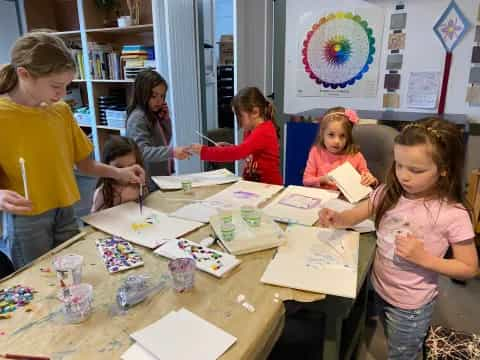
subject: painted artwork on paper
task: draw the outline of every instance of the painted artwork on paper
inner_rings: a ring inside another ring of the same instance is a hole
[[[315,83],[326,88],[344,88],[353,84],[364,76],[373,62],[376,49],[373,31],[366,20],[361,17],[350,12],[335,12],[320,18],[307,33],[303,42],[302,57],[305,71]]]

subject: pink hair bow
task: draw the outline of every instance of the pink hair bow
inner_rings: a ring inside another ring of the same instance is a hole
[[[344,113],[353,124],[357,124],[359,122],[359,118],[355,110],[347,108],[348,109],[345,109]]]

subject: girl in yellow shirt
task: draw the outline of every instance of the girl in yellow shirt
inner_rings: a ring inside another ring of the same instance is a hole
[[[75,63],[70,52],[61,39],[48,33],[37,32],[26,34],[17,40],[11,52],[11,63],[0,70],[0,145],[0,210],[3,214],[3,231],[0,248],[12,261],[15,269],[25,265],[77,233],[78,228],[73,209],[73,205],[80,197],[73,170],[75,165],[80,172],[96,176],[112,178],[127,183],[144,183],[145,177],[143,169],[138,164],[123,168],[117,168],[91,160],[92,145],[74,119],[68,105],[60,100],[65,96],[67,86],[75,77]],[[19,158],[24,159],[27,182],[28,200],[25,196]]]

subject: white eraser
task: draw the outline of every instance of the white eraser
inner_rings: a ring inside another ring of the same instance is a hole
[[[210,247],[215,241],[215,239],[214,238],[209,236],[205,238],[200,241],[200,245],[204,246],[205,247]]]
[[[254,306],[246,302],[245,302],[241,305],[244,307],[250,312],[254,312],[255,310]]]

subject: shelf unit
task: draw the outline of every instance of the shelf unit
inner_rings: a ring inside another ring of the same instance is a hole
[[[80,48],[83,59],[84,79],[76,79],[71,83],[71,88],[79,88],[85,105],[90,108],[91,124],[79,126],[90,136],[94,145],[94,153],[95,159],[100,160],[104,142],[113,134],[125,134],[125,128],[112,127],[100,123],[100,113],[97,100],[100,96],[109,95],[114,91],[124,93],[127,105],[133,92],[133,80],[129,79],[114,80],[94,79],[90,73],[90,64],[88,43],[93,42],[100,44],[110,44],[116,52],[124,45],[134,45],[155,46],[155,30],[156,24],[153,15],[158,0],[143,0],[139,24],[126,27],[117,27],[115,23],[116,16],[97,7],[94,0],[23,0],[24,17],[28,31],[39,29],[48,29],[61,38],[69,45],[75,44]],[[120,6],[118,12],[122,15],[127,15],[126,0],[119,0]],[[160,69],[158,55],[155,61],[155,68]]]

